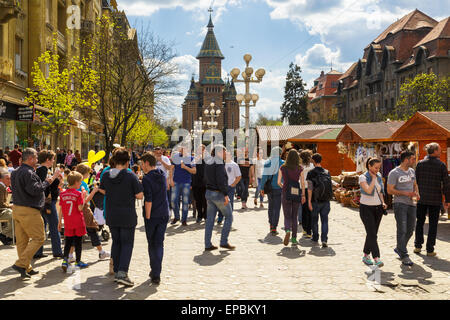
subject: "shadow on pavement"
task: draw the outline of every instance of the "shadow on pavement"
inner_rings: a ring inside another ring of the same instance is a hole
[[[303,257],[306,255],[306,251],[305,250],[301,250],[296,246],[295,245],[290,247],[285,247],[280,250],[281,251],[276,254],[279,256],[285,257],[290,259],[294,259]]]
[[[261,243],[273,245],[278,245],[282,243],[282,239],[278,236],[275,236],[270,233],[268,233],[264,239],[259,239],[257,240]]]
[[[407,280],[417,280],[420,284],[429,285],[434,284],[435,282],[428,280],[426,280],[432,278],[432,273],[428,272],[419,265],[417,264],[412,265],[414,266],[409,267],[402,264],[401,267],[402,273],[398,275],[399,278]]]
[[[84,300],[88,299],[103,300],[123,300],[127,299],[134,300],[143,300],[156,293],[157,291],[157,286],[151,284],[151,280],[149,279],[138,286],[127,288],[120,284],[115,283],[112,276],[96,276],[88,278],[85,282],[80,284],[80,287],[75,289],[79,298],[75,298],[75,300]]]
[[[437,239],[442,240],[440,241],[450,242],[450,224],[448,223],[442,223],[442,221],[441,220],[438,226]]]
[[[8,280],[1,283],[0,290],[0,300],[3,299],[13,296],[17,299],[21,299],[22,298],[20,295],[16,296],[15,292],[19,291],[19,290],[24,288],[31,284],[32,283],[28,280],[29,281],[24,281],[20,279],[19,273],[11,269],[15,273],[17,274],[17,277]]]
[[[310,238],[302,237],[298,240],[299,245],[303,247],[311,247],[316,246],[319,244],[315,244]]]
[[[221,250],[219,255],[215,255],[210,251],[205,251],[200,255],[195,256],[193,260],[193,261],[201,266],[210,266],[215,265],[223,261],[230,253],[227,251]]]
[[[174,236],[174,235],[197,230],[202,229],[206,228],[205,227],[204,223],[200,223],[192,222],[186,226],[181,225],[181,223],[177,221],[177,224],[173,225],[169,225],[166,230],[166,236]],[[146,232],[145,231],[145,227],[141,227],[138,229],[144,229],[140,231]]]
[[[319,257],[335,256],[336,254],[336,252],[330,247],[323,248],[319,246],[312,246],[308,254],[313,255]]]
[[[429,257],[425,255],[419,255],[423,260],[423,264],[424,264],[432,269],[436,271],[440,271],[449,273],[450,271],[450,261],[444,260],[445,259],[440,259],[438,256],[434,257]]]

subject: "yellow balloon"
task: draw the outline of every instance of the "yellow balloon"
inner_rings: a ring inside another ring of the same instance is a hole
[[[88,154],[88,159],[89,167],[94,163],[98,162],[99,161],[105,157],[106,153],[106,152],[102,150],[96,153],[92,150],[90,150]]]

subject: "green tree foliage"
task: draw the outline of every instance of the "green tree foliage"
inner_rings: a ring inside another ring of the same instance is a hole
[[[281,119],[270,118],[260,113],[258,113],[258,117],[254,124],[254,126],[281,126],[283,122],[282,121]]]
[[[301,70],[300,66],[295,64],[291,63],[286,78],[285,92],[284,97],[284,101],[280,109],[282,114],[282,120],[287,118],[290,125],[310,124],[310,122],[307,110],[307,91],[305,88],[305,84],[300,76]]]
[[[69,133],[71,121],[76,111],[88,108],[95,109],[98,104],[98,100],[96,95],[93,91],[93,87],[98,80],[98,75],[90,66],[81,64],[79,57],[74,56],[67,62],[67,68],[57,52],[57,45],[56,34],[54,34],[52,51],[45,51],[34,63],[31,74],[35,90],[27,88],[28,95],[26,99],[30,103],[38,105],[48,110],[48,113],[44,112],[36,111],[42,123],[42,128],[47,131],[54,133],[57,139],[62,135],[66,135]]]
[[[422,73],[417,75],[414,79],[410,79],[403,83],[400,89],[400,97],[394,110],[389,116],[392,119],[407,120],[418,111],[449,111],[450,83],[450,76],[439,79],[434,73],[426,74]]]
[[[128,132],[127,140],[135,143],[139,145],[144,146],[151,142],[155,146],[167,146],[169,140],[167,135],[164,129],[162,128],[152,120],[151,116],[146,114],[141,114],[137,119],[133,119],[137,116],[132,116],[132,123],[137,122]]]

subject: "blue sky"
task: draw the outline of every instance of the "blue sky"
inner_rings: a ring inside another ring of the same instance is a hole
[[[262,83],[251,86],[251,91],[261,96],[256,108],[251,109],[251,121],[255,120],[258,112],[271,117],[278,117],[283,99],[286,72],[291,61],[300,65],[303,71],[302,76],[309,88],[315,78],[319,76],[321,70],[329,71],[332,63],[334,70],[345,72],[348,67],[362,56],[364,48],[393,22],[417,8],[438,21],[447,17],[450,12],[450,3],[446,0],[425,1],[419,0],[249,0],[118,0],[119,8],[125,10],[132,26],[139,24],[149,25],[154,33],[170,42],[175,42],[175,50],[178,56],[173,62],[178,64],[181,72],[177,78],[181,81],[180,91],[183,95],[170,98],[171,111],[167,117],[175,116],[181,121],[181,105],[189,87],[189,81],[193,72],[198,79],[198,62],[195,58],[199,51],[205,35],[209,16],[208,9],[212,4],[214,10],[213,14],[214,30],[224,57],[222,77],[226,78],[232,68],[237,67],[242,70],[245,65],[242,56],[247,53],[252,54],[253,59],[250,64],[254,69],[265,68],[267,72]],[[238,92],[242,92],[244,87],[237,85]]]

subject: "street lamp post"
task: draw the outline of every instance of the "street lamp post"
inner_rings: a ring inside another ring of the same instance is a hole
[[[259,97],[257,94],[250,94],[250,83],[260,83],[262,80],[266,72],[263,68],[259,69],[255,72],[256,80],[252,76],[253,72],[253,68],[249,67],[249,64],[253,57],[249,54],[244,54],[244,60],[246,64],[245,72],[242,72],[242,80],[237,79],[240,74],[240,70],[237,68],[232,69],[230,73],[234,82],[237,83],[245,83],[245,94],[240,94],[236,95],[236,99],[240,107],[246,107],[245,124],[246,136],[249,136],[249,131],[250,107],[255,107]],[[250,103],[253,102],[253,104]]]
[[[218,126],[218,122],[214,120],[219,117],[221,113],[220,109],[214,110],[215,105],[213,101],[210,105],[211,110],[205,109],[204,112],[205,117],[210,117],[210,121],[207,121],[206,124],[210,130],[211,132],[211,148],[213,148],[213,139],[214,129]]]

